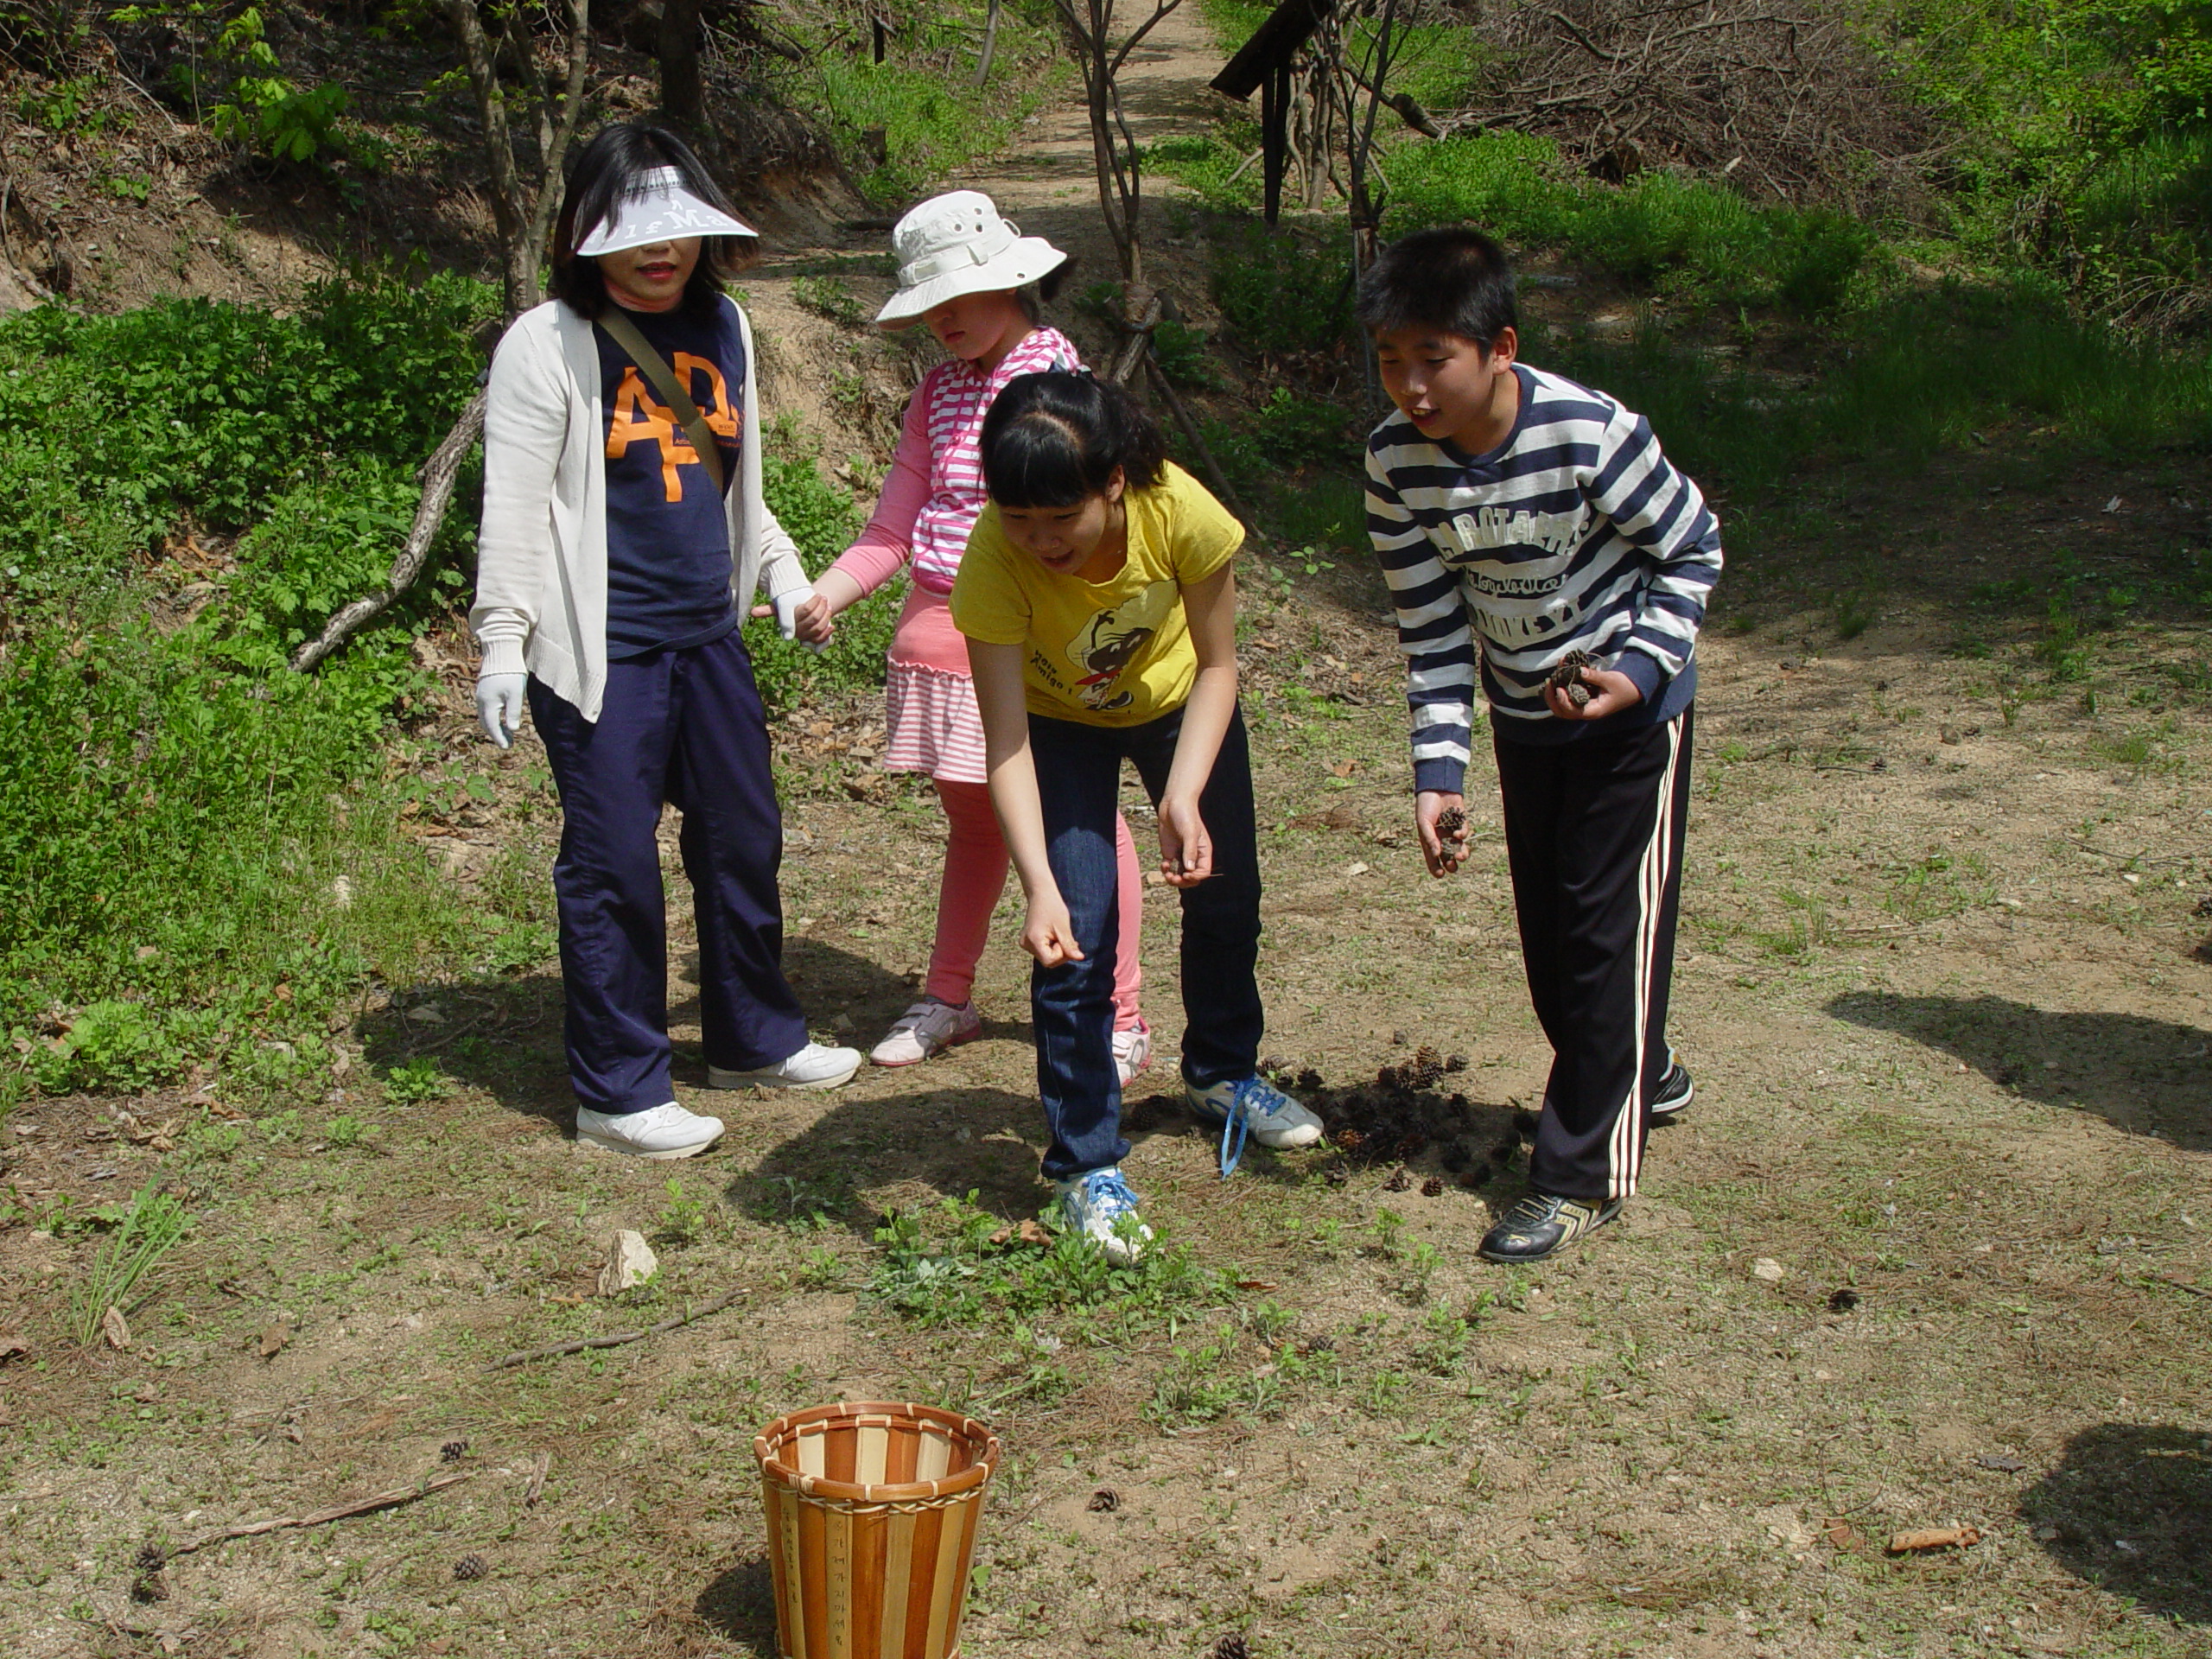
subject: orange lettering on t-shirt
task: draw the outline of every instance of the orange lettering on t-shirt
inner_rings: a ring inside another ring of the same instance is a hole
[[[719,436],[735,441],[738,430],[736,418],[729,406],[726,382],[717,365],[713,360],[679,352],[672,357],[674,372],[701,412],[710,430]],[[696,376],[703,372],[709,383],[709,396],[702,399],[696,393]]]
[[[673,503],[683,499],[679,467],[700,462],[695,448],[687,442],[673,411],[652,400],[634,365],[625,368],[609,426],[607,454],[609,460],[620,460],[632,442],[653,442],[659,450],[666,501]],[[689,391],[693,390],[701,372],[709,378],[709,397],[694,399],[710,430],[717,435],[734,441],[738,433],[737,417],[730,408],[724,378],[713,360],[677,352],[671,365]]]
[[[609,425],[607,454],[608,460],[621,460],[632,442],[652,442],[658,447],[666,501],[680,502],[683,490],[677,467],[683,461],[697,462],[697,456],[688,443],[681,442],[672,412],[651,399],[635,366],[626,366]]]

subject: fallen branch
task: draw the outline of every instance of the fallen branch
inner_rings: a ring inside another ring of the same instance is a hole
[[[350,1503],[334,1506],[301,1516],[272,1518],[226,1528],[162,1552],[164,1562],[228,1541],[281,1530],[305,1529],[412,1503],[473,1477],[471,1471],[435,1477],[416,1485],[392,1489]]]
[[[652,1336],[664,1334],[727,1308],[747,1293],[741,1289],[721,1296],[685,1314],[638,1330],[568,1342],[542,1348],[509,1352],[485,1368],[488,1370],[513,1368],[531,1362],[592,1350],[624,1345]]]
[[[448,505],[460,466],[481,434],[487,393],[480,389],[422,470],[423,491],[407,540],[391,565],[384,591],[353,601],[331,617],[319,638],[298,649],[289,664],[296,672],[308,672],[332,654],[358,629],[393,604],[417,579]]]

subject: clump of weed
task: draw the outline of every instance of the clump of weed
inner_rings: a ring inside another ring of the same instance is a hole
[[[181,1241],[190,1222],[183,1203],[156,1184],[138,1191],[114,1230],[102,1243],[91,1267],[76,1287],[70,1304],[70,1332],[81,1346],[91,1347],[100,1335],[103,1319],[111,1308],[123,1311],[133,1291]]]
[[[1187,1319],[1193,1310],[1233,1300],[1236,1274],[1203,1265],[1185,1246],[1159,1236],[1135,1263],[1116,1263],[1083,1235],[1062,1228],[1056,1212],[1047,1212],[1039,1227],[1022,1230],[1046,1239],[1042,1245],[1023,1243],[1023,1234],[976,1207],[972,1194],[887,1217],[875,1234],[886,1254],[868,1282],[873,1294],[915,1323],[936,1326],[1028,1325],[1045,1315],[1084,1312],[1084,1340],[1102,1344]]]

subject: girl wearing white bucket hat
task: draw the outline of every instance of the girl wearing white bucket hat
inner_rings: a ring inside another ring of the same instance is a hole
[[[947,601],[963,550],[985,500],[978,442],[984,416],[1002,387],[1018,374],[1080,366],[1073,343],[1039,320],[1033,285],[1055,285],[1066,257],[1042,238],[1023,237],[981,192],[958,191],[932,198],[910,211],[893,231],[899,285],[876,320],[887,330],[923,322],[951,356],[928,372],[909,404],[900,442],[875,513],[857,542],[823,574],[795,618],[799,639],[826,642],[836,615],[911,565],[913,582],[888,653],[886,770],[926,772],[934,781],[950,824],[933,953],[922,998],[906,1009],[870,1057],[886,1066],[916,1064],[980,1033],[972,982],[1009,864],[986,785],[983,737],[963,639],[952,624]],[[1124,1084],[1149,1060],[1150,1036],[1139,1009],[1142,874],[1126,822],[1117,823],[1122,938],[1133,943],[1116,957],[1113,1055]]]
[[[563,841],[554,868],[566,1009],[565,1037],[581,1142],[650,1159],[683,1158],[706,1149],[724,1128],[674,1099],[667,1029],[664,907],[657,831],[664,803],[683,811],[682,852],[698,920],[701,1021],[709,1087],[836,1087],[857,1071],[857,1052],[816,1046],[780,965],[782,928],[777,876],[782,840],[764,715],[739,626],[746,607],[764,588],[787,638],[810,591],[793,544],[764,501],[751,327],[720,281],[752,231],[737,219],[696,157],[671,134],[635,123],[602,129],[577,157],[554,235],[553,298],[517,319],[499,342],[489,374],[477,595],[470,620],[483,652],[476,698],[486,734],[506,747],[526,704],[544,745],[563,804]]]

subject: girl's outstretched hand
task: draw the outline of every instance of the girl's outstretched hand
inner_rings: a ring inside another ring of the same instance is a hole
[[[1162,855],[1161,868],[1166,884],[1178,888],[1193,887],[1213,874],[1213,849],[1196,801],[1162,798],[1158,809],[1159,835]]]
[[[1065,903],[1056,893],[1049,897],[1034,898],[1030,901],[1021,938],[1022,945],[1044,968],[1054,968],[1066,962],[1084,960],[1084,954],[1077,944],[1070,914]]]
[[[834,635],[834,612],[827,598],[817,591],[797,607],[793,613],[793,636],[798,642],[818,647],[828,644]],[[756,604],[750,613],[756,619],[766,619],[775,615],[774,607],[767,604]]]

